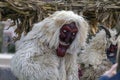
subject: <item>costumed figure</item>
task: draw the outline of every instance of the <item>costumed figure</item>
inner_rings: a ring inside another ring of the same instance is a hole
[[[100,31],[91,39],[89,45],[88,43],[85,49],[85,50],[82,51],[82,55],[81,53],[78,58],[78,63],[79,63],[84,66],[82,66],[83,70],[82,68],[83,72],[83,77],[82,75],[81,80],[98,80],[98,79],[104,72],[105,71],[109,69],[112,65],[113,62],[110,61],[112,60],[107,57],[108,53],[107,52],[108,50],[113,52],[112,54],[117,54],[117,45],[116,47],[117,43],[117,42],[119,38],[118,35],[119,37],[119,33],[118,33],[114,30],[108,29],[102,26],[101,26],[103,30]],[[112,50],[111,50],[111,46],[109,45],[114,45],[114,49],[112,46]],[[114,60],[116,57],[117,56],[114,56]]]
[[[85,21],[83,17],[76,14],[71,11],[56,11],[54,14],[46,18],[42,21],[34,25],[32,30],[23,38],[19,41],[18,41],[16,54],[15,55],[12,60],[11,64],[13,73],[20,79],[18,80],[78,80],[78,73],[77,58],[77,54],[82,46],[83,46],[86,40],[88,31],[88,25],[86,21]]]

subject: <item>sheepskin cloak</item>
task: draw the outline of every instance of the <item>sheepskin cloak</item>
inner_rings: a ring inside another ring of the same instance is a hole
[[[71,11],[57,11],[52,15],[40,22],[34,25],[33,29],[29,32],[26,36],[16,43],[16,46],[17,50],[15,55],[12,60],[11,64],[13,73],[20,79],[18,80],[78,80],[78,69],[76,61],[77,57],[77,54],[82,46],[83,46],[87,37],[88,26],[87,22],[82,18],[84,17],[79,16]],[[56,55],[56,51],[59,41],[59,31],[61,27],[65,24],[69,23],[74,21],[79,31],[78,32],[75,39],[67,51],[64,57],[59,57]]]

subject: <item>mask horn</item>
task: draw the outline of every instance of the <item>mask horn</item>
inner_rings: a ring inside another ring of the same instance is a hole
[[[119,35],[120,33],[120,31],[116,34],[116,39]]]
[[[105,30],[106,34],[108,37],[109,38],[111,38],[111,35],[108,29],[101,25],[100,27]]]

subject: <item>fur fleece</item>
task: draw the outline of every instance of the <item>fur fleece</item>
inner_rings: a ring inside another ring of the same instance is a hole
[[[83,46],[86,40],[88,31],[88,26],[87,22],[83,19],[83,17],[76,14],[71,11],[56,11],[55,13],[47,18],[40,22],[35,24],[32,30],[23,38],[17,43],[17,49],[16,53],[11,62],[11,65],[13,73],[20,79],[18,80],[78,80],[78,69],[76,60],[77,58],[77,54],[81,47],[82,46]],[[71,22],[75,22],[77,27],[79,30],[79,32],[77,34],[75,39],[68,50],[67,51],[65,56],[63,57],[59,57],[56,55],[56,51],[59,41],[59,31],[61,27],[65,24],[69,23]]]

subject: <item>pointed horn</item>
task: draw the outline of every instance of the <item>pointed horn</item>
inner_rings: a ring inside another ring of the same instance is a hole
[[[116,34],[116,39],[119,35],[120,33],[120,31]]]
[[[106,34],[107,36],[108,34],[108,38],[111,38],[111,35],[108,29],[101,25],[100,27],[105,30]]]

